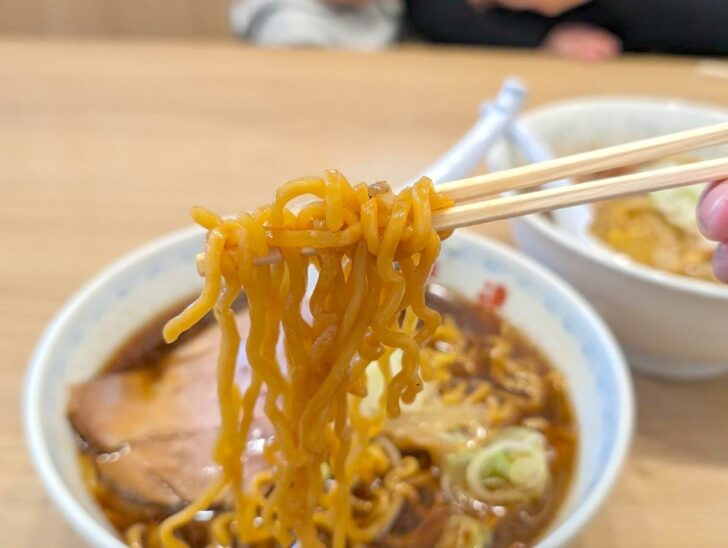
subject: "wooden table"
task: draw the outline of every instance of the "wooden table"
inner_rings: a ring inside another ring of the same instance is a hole
[[[397,183],[416,173],[450,145],[473,121],[479,102],[493,95],[505,75],[520,75],[532,90],[531,105],[581,94],[634,93],[687,98],[727,105],[728,81],[698,76],[695,59],[627,58],[605,65],[574,64],[529,53],[420,48],[372,54],[252,50],[235,43],[40,42],[0,41],[0,249],[4,249],[0,282],[0,489],[4,510],[0,514],[0,547],[76,547],[82,543],[46,497],[28,461],[20,417],[21,384],[30,352],[52,314],[81,284],[105,264],[150,239],[188,223],[187,210],[192,203],[223,211],[248,208],[269,199],[274,186],[288,178],[334,166],[356,180],[388,179]],[[575,543],[576,547],[716,547],[728,544],[728,379],[695,384],[674,384],[637,377],[639,416],[632,455],[611,498]],[[485,233],[508,240],[507,224],[483,227]]]

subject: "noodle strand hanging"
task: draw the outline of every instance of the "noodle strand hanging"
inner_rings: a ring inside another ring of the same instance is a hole
[[[324,546],[320,531],[328,533],[332,547],[341,548],[351,543],[370,542],[391,524],[414,488],[396,487],[419,472],[416,459],[401,461],[376,440],[386,417],[398,417],[401,403],[411,403],[423,386],[419,363],[421,350],[440,325],[440,315],[425,304],[425,283],[439,252],[441,236],[432,229],[432,213],[451,204],[425,177],[397,195],[384,183],[351,185],[341,173],[329,169],[322,178],[310,177],[290,181],[279,189],[272,204],[227,220],[201,208],[192,209],[195,221],[208,230],[204,264],[205,285],[198,299],[165,326],[164,337],[170,343],[213,310],[222,332],[218,366],[218,393],[221,424],[213,457],[222,469],[222,476],[199,499],[161,523],[158,534],[163,548],[179,548],[187,546],[174,532],[224,496],[233,500],[234,512],[222,514],[213,521],[213,536],[223,543],[234,533],[243,544],[270,540],[289,547],[296,539],[304,548]],[[276,433],[265,452],[271,467],[246,483],[243,458],[258,398],[264,398],[263,408]],[[235,383],[235,367],[241,341],[232,307],[239,294],[245,293],[252,323],[244,346],[252,372],[250,385],[242,387]],[[367,393],[366,368],[380,368],[387,385],[375,416],[362,412],[361,405]],[[358,478],[371,476],[373,470],[388,471],[384,482],[365,503],[350,491]],[[268,255],[272,248],[280,248],[281,262],[257,266],[254,259]],[[402,368],[392,375],[387,362],[395,349],[402,352]],[[375,517],[366,527],[356,523],[352,514],[365,508]],[[311,195],[315,199],[296,211],[290,203]],[[306,293],[311,269],[317,273],[314,288],[307,301]],[[315,255],[303,255],[303,247],[315,250]]]

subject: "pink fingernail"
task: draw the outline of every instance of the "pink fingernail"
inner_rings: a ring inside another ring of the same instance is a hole
[[[707,238],[718,241],[724,241],[728,240],[728,183],[723,183],[710,188],[702,198],[698,214],[698,222],[701,230]]]

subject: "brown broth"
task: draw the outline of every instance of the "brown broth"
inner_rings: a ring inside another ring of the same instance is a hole
[[[548,441],[551,456],[550,465],[551,481],[545,493],[535,502],[480,508],[478,516],[486,519],[499,518],[493,533],[493,548],[530,546],[545,532],[566,497],[574,470],[577,450],[576,427],[565,384],[542,353],[521,333],[506,324],[493,309],[472,303],[454,295],[438,293],[428,295],[429,304],[445,315],[452,316],[467,339],[466,353],[453,364],[453,375],[470,381],[492,383],[496,390],[517,399],[523,395],[503,384],[503,376],[496,372],[489,356],[492,338],[507,330],[512,344],[512,357],[529,363],[529,368],[544,379],[545,397],[538,406],[524,406],[508,424],[527,424],[531,421],[546,421],[549,425],[541,430]],[[109,480],[104,474],[99,459],[110,459],[109,449],[135,451],[133,442],[126,447],[100,447],[83,436],[84,428],[78,422],[78,414],[69,413],[79,435],[80,457],[86,483],[113,525],[122,533],[134,523],[158,524],[163,518],[182,507],[189,500],[173,488],[175,501],[165,504],[145,499],[122,482]],[[170,367],[169,362],[174,353],[210,334],[210,318],[171,345],[165,345],[160,337],[161,325],[182,307],[174,307],[150,322],[121,347],[103,367],[97,378],[108,379],[129,374],[139,375],[149,392],[154,392]],[[426,451],[400,446],[402,453],[416,456],[423,468],[432,470],[432,477],[420,489],[420,506],[405,505],[390,531],[372,545],[384,548],[403,546],[434,546],[442,534],[449,516],[455,513],[472,513],[470,509],[459,508],[440,490],[438,465]],[[197,522],[183,528],[181,534],[194,548],[206,546],[204,523]],[[238,310],[244,309],[244,303],[238,303]]]

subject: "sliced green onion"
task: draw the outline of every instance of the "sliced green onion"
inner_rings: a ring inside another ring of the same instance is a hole
[[[545,438],[538,432],[522,427],[509,427],[504,429],[487,445],[481,448],[455,453],[448,458],[445,471],[452,483],[465,488],[470,495],[484,502],[495,504],[502,504],[532,500],[542,495],[550,479]]]

